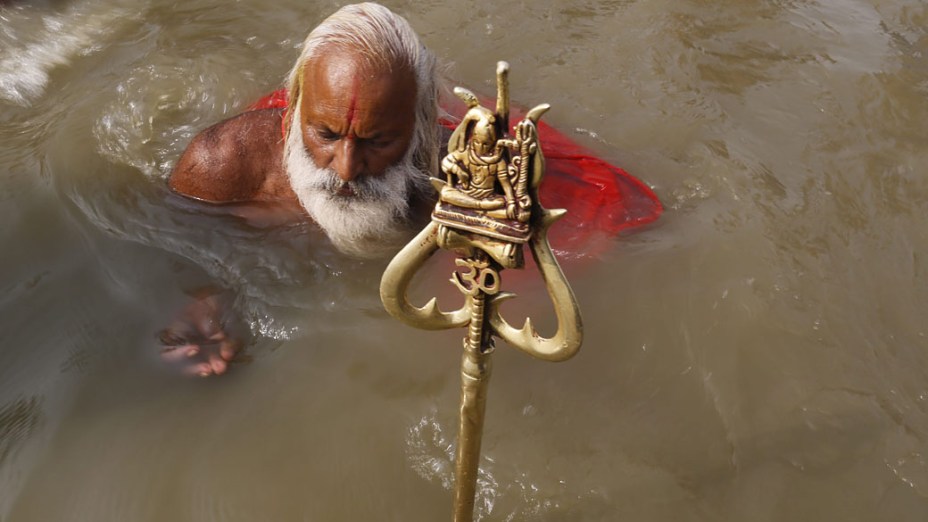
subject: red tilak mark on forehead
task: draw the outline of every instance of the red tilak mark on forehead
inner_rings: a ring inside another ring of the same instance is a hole
[[[352,96],[346,117],[346,127],[348,130],[347,137],[352,140],[355,136],[352,126],[355,117],[358,94],[358,83],[356,78],[352,88]]]

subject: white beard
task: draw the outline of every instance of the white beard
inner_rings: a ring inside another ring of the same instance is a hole
[[[350,182],[342,182],[332,168],[319,168],[305,148],[300,132],[295,129],[289,133],[285,166],[293,190],[304,208],[325,233],[339,251],[356,257],[373,258],[394,253],[412,234],[408,217],[410,194],[428,181],[424,174],[412,164],[410,151],[399,163],[388,168],[379,177],[361,176]],[[299,124],[299,103],[293,104],[293,123]],[[345,185],[349,186],[354,195],[342,196],[337,193]],[[415,142],[408,149],[414,150]]]

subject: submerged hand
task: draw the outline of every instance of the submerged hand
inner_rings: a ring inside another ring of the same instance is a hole
[[[226,372],[230,363],[242,347],[242,340],[232,332],[230,327],[231,305],[221,294],[212,293],[207,295],[199,295],[180,312],[172,324],[159,333],[159,338],[162,345],[161,357],[164,361],[181,366],[181,371],[186,374],[203,376],[220,375]]]

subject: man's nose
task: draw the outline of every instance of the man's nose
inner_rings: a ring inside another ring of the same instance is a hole
[[[344,137],[337,145],[333,160],[333,168],[340,179],[345,182],[350,182],[357,178],[363,171],[363,160],[360,153],[360,149],[354,139],[350,137]]]

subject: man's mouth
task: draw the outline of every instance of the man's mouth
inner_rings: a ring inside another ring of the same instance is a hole
[[[335,195],[342,197],[354,197],[355,193],[351,186],[347,182],[338,187],[335,191]]]

